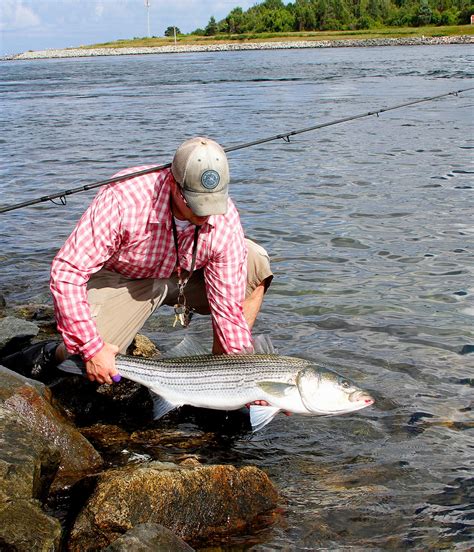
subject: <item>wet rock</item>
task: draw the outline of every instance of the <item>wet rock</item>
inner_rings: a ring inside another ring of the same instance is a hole
[[[60,339],[57,329],[53,306],[48,304],[35,304],[33,303],[10,307],[4,309],[4,316],[10,316],[17,319],[33,322],[37,325],[39,330],[36,336],[38,340],[50,339],[52,337]],[[0,314],[2,311],[1,306],[0,308]]]
[[[191,552],[193,549],[184,541],[172,533],[170,530],[163,526],[155,523],[145,523],[136,526],[125,534],[114,541],[111,545],[104,549],[104,552],[128,552],[133,550],[133,552]]]
[[[42,510],[38,501],[21,499],[21,500],[0,501],[0,550],[16,552],[52,552],[59,549],[62,530],[59,521],[45,514]]]
[[[157,356],[159,356],[160,352],[152,341],[147,337],[137,333],[132,343],[127,350],[127,354],[134,356],[139,356],[147,358],[151,358]]]
[[[83,552],[107,546],[127,531],[145,522],[160,523],[189,543],[209,542],[243,530],[261,514],[275,509],[278,499],[278,493],[266,474],[255,467],[250,466],[239,469],[233,466],[207,466],[187,467],[163,464],[153,462],[145,465],[110,470],[93,478],[94,486],[90,498],[77,517],[70,535],[69,548],[71,552]],[[82,494],[81,485],[77,485],[77,493]]]
[[[36,434],[14,413],[0,405],[0,433],[1,437],[0,460],[0,494],[11,500],[16,499],[44,499],[48,492],[52,481],[56,474],[60,460],[60,454],[57,448],[51,445],[46,438]]]
[[[76,480],[81,476],[94,471],[101,467],[102,459],[99,454],[80,432],[73,427],[59,411],[52,406],[50,390],[38,382],[33,381],[3,367],[0,367],[0,404],[9,411],[14,412],[20,417],[22,422],[36,435],[46,439],[49,444],[57,448],[60,452],[60,461],[58,474],[54,483],[56,488]]]
[[[52,305],[38,304],[27,304],[19,306],[13,308],[13,312],[19,317],[23,319],[32,321],[53,322],[55,319],[54,309]]]
[[[216,441],[216,434],[209,432],[205,432],[198,430],[189,431],[166,429],[150,429],[146,430],[133,432],[130,437],[131,442],[143,445],[147,448],[151,448],[159,446],[172,447],[185,450],[199,448],[205,445]]]
[[[81,433],[98,449],[108,451],[114,451],[126,445],[129,440],[129,436],[128,432],[118,426],[105,424],[95,424],[92,426],[80,429]]]
[[[195,467],[201,465],[201,463],[198,456],[196,455],[183,455],[176,460],[181,464],[179,465],[191,467],[189,466]]]
[[[47,439],[35,433],[14,413],[0,405],[0,549],[22,552],[58,550],[61,533],[61,527],[59,521],[49,516],[42,510],[40,501],[45,498],[59,466],[60,454],[58,450],[49,444]]]
[[[31,338],[36,337],[39,332],[39,327],[35,324],[12,316],[8,316],[0,319],[0,356],[5,356],[20,349],[27,344]]]

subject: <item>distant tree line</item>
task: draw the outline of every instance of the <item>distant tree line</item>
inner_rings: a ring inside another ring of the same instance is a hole
[[[178,28],[180,27],[172,26],[168,26],[164,32],[164,36],[167,37],[172,37],[175,35],[180,35],[182,34],[180,29]]]
[[[223,20],[217,21],[212,16],[205,29],[197,29],[190,34],[211,36],[218,34],[234,34],[278,32],[366,29],[387,26],[457,25],[470,23],[470,15],[474,13],[474,5],[471,0],[297,0],[286,4],[281,0],[266,0],[257,4],[245,11],[239,7],[234,8]]]

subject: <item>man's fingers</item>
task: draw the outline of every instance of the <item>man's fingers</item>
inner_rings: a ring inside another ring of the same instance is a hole
[[[250,408],[251,405],[266,406],[270,406],[270,404],[266,401],[262,400],[258,400],[251,403],[247,403],[246,406],[248,408]]]

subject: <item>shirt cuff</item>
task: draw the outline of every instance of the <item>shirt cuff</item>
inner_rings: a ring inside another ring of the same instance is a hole
[[[97,336],[89,342],[84,345],[80,348],[81,350],[81,355],[84,361],[85,362],[89,361],[95,355],[103,348],[105,343],[101,337]]]

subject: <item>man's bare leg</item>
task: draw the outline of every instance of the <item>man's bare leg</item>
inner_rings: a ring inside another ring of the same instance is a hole
[[[55,352],[55,360],[56,360],[58,364],[62,362],[68,358],[70,356],[66,349],[66,348],[63,342],[61,342],[58,346]]]

